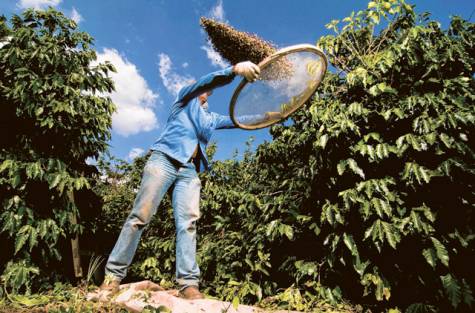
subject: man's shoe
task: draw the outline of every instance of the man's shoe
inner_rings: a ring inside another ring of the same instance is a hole
[[[183,298],[184,299],[191,300],[204,299],[204,297],[202,293],[199,290],[197,286],[188,286],[179,292],[179,297]]]
[[[109,296],[110,295],[116,294],[119,290],[120,284],[120,279],[112,275],[106,275],[106,276],[103,282],[99,288],[99,291],[103,291],[110,292]]]

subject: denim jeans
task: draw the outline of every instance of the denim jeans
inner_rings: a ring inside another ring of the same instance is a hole
[[[176,279],[179,285],[183,287],[193,285],[198,286],[200,271],[196,261],[196,222],[200,216],[199,204],[201,184],[193,163],[182,164],[172,159],[160,151],[154,151],[145,166],[140,188],[135,200],[133,208],[125,222],[118,239],[108,259],[105,270],[106,274],[112,275],[120,280],[126,276],[127,269],[131,263],[137,248],[144,227],[148,225],[155,213],[163,197],[169,188],[173,185],[172,203],[176,230]]]

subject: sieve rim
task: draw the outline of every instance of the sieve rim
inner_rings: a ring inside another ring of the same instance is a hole
[[[261,70],[269,65],[276,59],[291,53],[298,52],[311,52],[319,56],[323,61],[322,74],[319,81],[315,85],[312,91],[308,93],[307,99],[297,106],[295,106],[280,119],[278,120],[271,120],[255,125],[247,125],[239,123],[235,118],[234,114],[235,110],[236,102],[242,90],[249,83],[244,77],[235,90],[231,99],[230,104],[229,114],[232,121],[236,127],[247,130],[253,130],[263,128],[279,122],[286,118],[298,109],[313,95],[323,79],[326,73],[328,65],[328,61],[326,56],[322,50],[311,44],[297,44],[280,49],[260,62],[258,65]]]

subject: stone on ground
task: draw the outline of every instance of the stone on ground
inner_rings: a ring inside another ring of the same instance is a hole
[[[157,284],[150,281],[139,282],[121,285],[119,293],[110,298],[107,293],[95,292],[87,294],[87,300],[91,301],[110,302],[121,306],[132,312],[141,312],[147,307],[161,308],[163,312],[184,313],[221,313],[225,312],[230,313],[268,313],[272,312],[250,306],[244,305],[240,305],[235,309],[231,303],[212,299],[186,300],[178,297],[178,290],[165,290]],[[273,311],[273,313],[285,312],[294,313],[299,313],[294,311]]]

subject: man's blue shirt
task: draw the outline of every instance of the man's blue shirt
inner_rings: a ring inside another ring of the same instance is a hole
[[[235,128],[235,126],[230,118],[213,112],[209,112],[202,107],[198,98],[200,94],[231,82],[235,76],[232,66],[228,68],[214,72],[202,77],[194,83],[182,88],[179,92],[177,98],[173,104],[172,109],[164,130],[161,135],[151,147],[151,150],[155,150],[160,151],[183,164],[189,161],[195,150],[198,144],[200,150],[198,152],[205,169],[208,169],[208,162],[205,149],[211,137],[212,133],[215,129]]]

